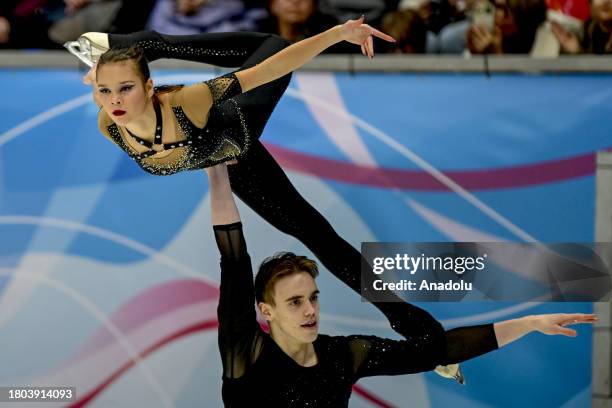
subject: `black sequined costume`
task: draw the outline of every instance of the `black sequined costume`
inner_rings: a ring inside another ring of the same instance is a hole
[[[296,407],[336,408],[348,406],[352,387],[360,378],[381,375],[396,375],[433,370],[436,366],[461,362],[478,356],[498,348],[493,324],[464,327],[448,331],[432,328],[429,336],[410,336],[400,341],[365,335],[339,336],[319,335],[313,344],[317,358],[317,364],[311,367],[304,367],[298,364],[280,348],[270,336],[261,330],[257,322],[254,306],[255,298],[251,265],[240,223],[214,226],[215,235],[221,255],[221,281],[218,311],[220,352],[223,364],[223,400],[226,407]]]
[[[243,152],[248,151],[251,140],[244,116],[235,99],[230,98],[241,93],[239,82],[233,73],[228,75],[205,82],[211,91],[213,102],[209,112],[208,121],[202,130],[189,120],[182,107],[174,96],[171,97],[171,107],[178,127],[177,131],[183,136],[182,140],[166,143],[162,143],[161,133],[154,136],[154,142],[149,141],[132,134],[126,129],[130,136],[150,150],[137,154],[126,144],[117,125],[112,122],[105,126],[106,130],[113,141],[123,149],[144,170],[155,175],[169,175],[180,171],[201,169],[213,166],[233,158],[239,158]],[[153,148],[154,144],[163,145],[164,150],[182,150],[175,160],[162,164],[145,160],[157,153]],[[155,103],[155,109],[159,110],[159,104]],[[158,91],[164,87],[157,87]],[[160,126],[157,131],[162,131]]]
[[[257,138],[261,135],[267,121],[290,81],[289,75],[241,94],[234,75],[222,76],[224,83],[217,80],[208,81],[216,103],[209,116],[209,124],[201,130],[177,117],[186,139],[199,144],[201,135],[204,142],[236,144],[240,149],[238,164],[228,167],[232,190],[246,204],[277,229],[296,238],[312,251],[326,268],[355,291],[368,298],[368,291],[361,292],[360,270],[362,258],[357,250],[337,234],[328,221],[300,195],[278,164]],[[122,47],[137,44],[143,49],[149,62],[161,58],[174,58],[196,61],[226,67],[237,67],[248,68],[262,61],[290,44],[276,35],[253,33],[220,33],[186,36],[161,35],[151,30],[127,35],[109,35],[109,42],[112,47]],[[442,329],[441,324],[427,312],[408,303],[398,302],[373,302],[375,306],[385,314],[393,329],[404,337],[420,336],[427,340],[433,331]],[[156,174],[165,174],[193,168],[192,164],[182,166],[180,160],[171,168],[152,169],[150,165],[143,165],[142,158],[135,158],[120,138],[115,141],[125,150],[146,170]],[[204,156],[188,159],[189,163],[201,163],[200,168],[218,161],[204,155],[208,148],[202,147],[189,153]],[[229,153],[227,159],[235,156]],[[178,105],[172,109],[177,112]]]

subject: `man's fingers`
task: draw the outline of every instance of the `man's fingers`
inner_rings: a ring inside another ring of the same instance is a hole
[[[577,332],[575,330],[562,327],[557,328],[558,334],[560,334],[571,337],[575,337],[577,336]]]
[[[589,323],[593,322],[598,321],[598,317],[594,314],[576,314],[572,316],[574,321],[574,323]]]
[[[373,58],[374,56],[374,52],[373,37],[369,35],[366,41],[370,50],[370,58]]]
[[[597,315],[595,314],[589,314],[577,313],[573,313],[575,314],[571,314],[567,315],[567,318],[571,319],[580,320],[587,320],[595,318],[597,318]]]
[[[560,324],[564,326],[569,325],[583,323],[592,323],[598,321],[597,315],[593,314],[570,314],[568,315],[564,315],[561,323]]]

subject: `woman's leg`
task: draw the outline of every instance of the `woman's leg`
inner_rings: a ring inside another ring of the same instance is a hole
[[[131,34],[109,34],[109,43],[111,47],[125,47],[133,45],[137,45],[143,49],[148,60],[152,61],[162,58],[171,58],[205,63],[225,67],[239,67],[243,69],[249,68],[261,62],[289,45],[288,41],[278,36],[270,34],[243,32],[202,34],[177,36],[160,34],[154,31],[142,31]],[[290,82],[291,73],[276,80],[239,95],[233,98],[241,109],[249,126],[250,134],[256,138],[260,136],[270,115]]]
[[[154,31],[142,31],[130,34],[109,34],[109,46],[114,47],[126,47],[137,45],[143,50],[149,62],[163,58],[171,58],[205,63],[218,66],[235,68],[243,66],[246,62],[260,47],[266,40],[274,36],[269,34],[245,32],[213,33],[190,35],[167,35],[158,33]]]
[[[326,268],[355,291],[361,293],[360,269],[362,260],[360,253],[337,234],[327,220],[302,197],[270,154],[259,141],[255,141],[246,155],[238,160],[238,164],[229,166],[230,181],[234,192],[250,207],[272,225],[278,229],[298,239],[312,251]],[[394,330],[405,337],[420,341],[428,341],[432,336],[443,334],[442,326],[426,311],[397,299],[398,303],[372,302],[375,306],[385,314]],[[368,293],[363,293],[364,297],[368,299]]]
[[[284,93],[290,82],[292,74],[290,73],[282,77],[253,89],[245,93],[240,94],[232,98],[238,105],[245,118],[249,132],[255,139],[260,137],[268,120],[277,104]],[[241,68],[241,70],[247,69],[261,62],[290,45],[290,42],[276,35],[270,35],[245,62]]]

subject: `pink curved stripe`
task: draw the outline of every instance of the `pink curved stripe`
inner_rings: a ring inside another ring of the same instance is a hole
[[[394,188],[423,191],[448,191],[447,187],[439,182],[426,172],[418,170],[397,169],[389,168],[378,168],[335,160],[299,152],[268,143],[264,143],[266,147],[283,168],[313,175],[322,178],[375,187]],[[595,153],[589,153],[569,158],[504,168],[482,169],[467,171],[445,171],[444,174],[463,187],[469,190],[483,190],[521,187],[556,182],[594,174],[595,168]]]
[[[139,357],[143,359],[147,356],[163,346],[181,337],[201,331],[218,328],[218,322],[215,318],[214,320],[207,320],[184,328],[158,341],[139,353]],[[79,408],[84,407],[100,394],[104,390],[135,364],[134,359],[130,359],[122,365],[96,387],[68,407],[73,408]]]
[[[219,295],[219,289],[199,280],[191,279],[185,279],[157,285],[139,294],[125,303],[111,315],[110,319],[119,330],[124,333],[135,330],[161,315],[168,313],[188,305],[204,301],[212,301],[217,302]],[[81,348],[74,358],[67,362],[67,364],[92,352],[115,340],[105,327],[101,327]]]
[[[378,396],[364,388],[356,384],[352,387],[355,394],[356,394],[370,402],[376,407],[385,408],[396,408],[392,404],[384,400]]]

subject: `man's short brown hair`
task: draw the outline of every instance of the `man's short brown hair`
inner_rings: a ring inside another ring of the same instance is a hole
[[[265,259],[261,264],[255,279],[255,294],[257,303],[263,302],[274,305],[273,291],[275,283],[280,279],[284,277],[303,272],[310,274],[314,280],[318,275],[318,268],[316,262],[304,256],[299,256],[289,252],[281,252]]]

